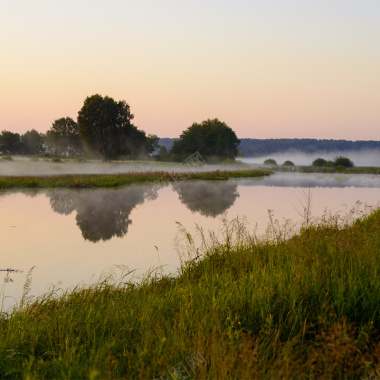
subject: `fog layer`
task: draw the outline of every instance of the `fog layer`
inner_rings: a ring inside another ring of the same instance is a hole
[[[347,157],[353,161],[356,166],[371,166],[380,167],[380,154],[378,150],[368,150],[366,151],[353,151],[319,152],[311,154],[294,151],[283,152],[257,157],[246,157],[238,158],[242,161],[249,164],[262,164],[266,159],[271,158],[276,160],[277,164],[281,165],[287,160],[292,161],[295,165],[304,166],[311,165],[316,158],[322,158],[328,160],[333,160],[337,157],[342,156]]]

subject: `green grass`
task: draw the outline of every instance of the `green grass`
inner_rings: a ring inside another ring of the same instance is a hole
[[[65,175],[43,176],[0,176],[0,189],[15,188],[82,188],[105,187],[115,187],[133,183],[149,182],[162,180],[168,181],[192,179],[215,180],[226,180],[230,178],[249,177],[259,177],[269,175],[273,172],[266,170],[251,170],[229,171],[218,171],[206,172],[176,173],[162,172],[140,172],[124,174],[113,174],[107,175],[103,174],[83,175]]]
[[[284,172],[292,172],[297,171],[305,173],[337,173],[358,174],[380,174],[380,167],[345,167],[341,166],[337,167],[322,167],[304,166],[288,167],[280,166],[275,167],[271,167],[271,169],[277,172],[279,171]]]
[[[105,280],[90,288],[78,288],[59,297],[46,296],[0,319],[0,378],[8,379],[27,378],[72,378],[143,379],[168,378],[175,368],[186,368],[193,378],[231,379],[302,378],[364,378],[380,367],[380,211],[374,211],[371,215],[344,228],[337,228],[337,221],[331,219],[327,225],[311,226],[287,241],[257,241],[237,220],[225,224],[223,241],[203,239],[202,249],[194,247],[193,238],[183,230],[184,242],[190,250],[180,251],[185,259],[177,277],[161,276],[159,271],[136,284],[121,278],[117,283]],[[186,360],[193,354],[202,355],[207,365],[202,360],[193,365],[194,373]]]

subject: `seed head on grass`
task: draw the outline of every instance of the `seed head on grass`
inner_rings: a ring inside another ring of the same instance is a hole
[[[26,280],[23,287],[23,293],[21,301],[21,304],[22,306],[30,301],[33,297],[34,296],[28,296],[29,293],[31,288],[32,280],[32,273],[35,267],[34,265],[28,272],[26,276]]]

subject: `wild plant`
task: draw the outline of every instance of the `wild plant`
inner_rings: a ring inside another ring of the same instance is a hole
[[[22,295],[20,304],[22,308],[25,304],[27,304],[35,297],[33,296],[29,296],[30,290],[31,290],[32,280],[32,274],[35,267],[34,265],[28,272],[26,276],[26,279],[23,288],[23,293]]]

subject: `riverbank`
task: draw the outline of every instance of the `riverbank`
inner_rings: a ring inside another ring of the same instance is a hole
[[[0,189],[23,188],[77,188],[116,187],[134,183],[170,181],[197,180],[226,180],[230,178],[250,178],[267,176],[273,173],[269,170],[237,170],[235,171],[219,170],[207,172],[165,172],[161,171],[128,173],[124,174],[93,174],[41,176],[0,176]]]
[[[87,289],[76,288],[60,297],[46,296],[9,315],[1,314],[0,327],[0,378],[165,378],[175,374],[196,378],[364,378],[380,368],[380,280],[380,210],[353,224],[339,229],[335,219],[305,229],[298,235],[285,242],[276,231],[274,240],[259,241],[248,234],[244,225],[237,220],[225,224],[223,241],[203,239],[204,245],[199,249],[192,244],[193,239],[183,230],[185,250],[179,249],[184,261],[177,277],[160,276],[160,269],[137,284],[122,278],[115,283],[106,279]]]

